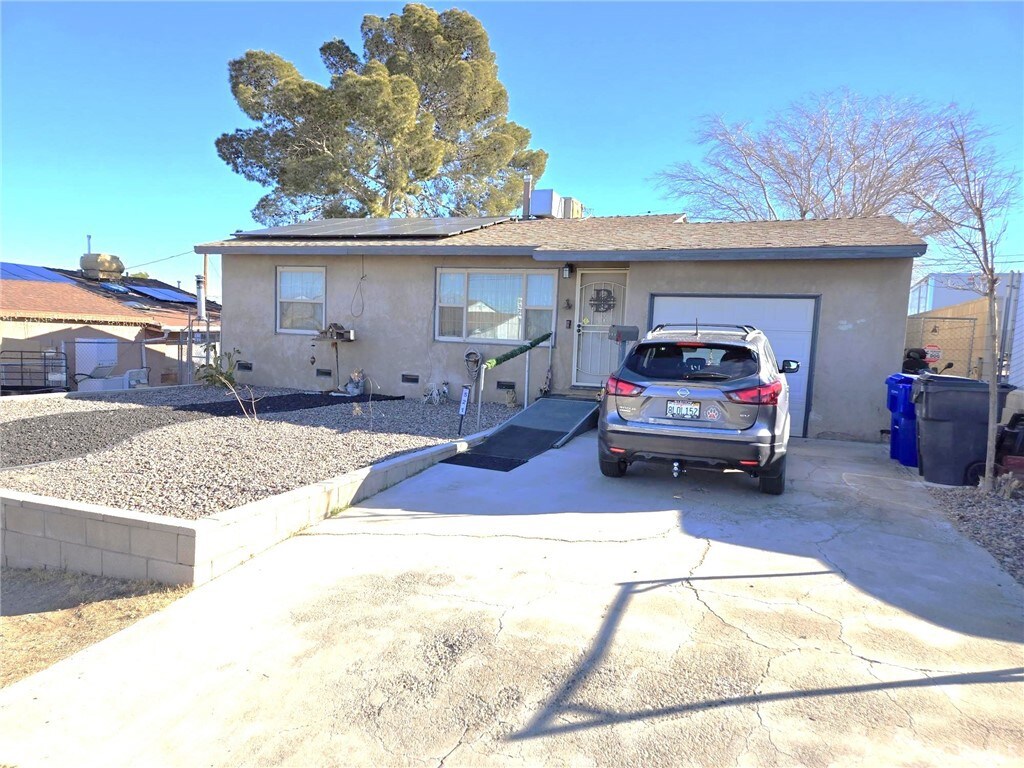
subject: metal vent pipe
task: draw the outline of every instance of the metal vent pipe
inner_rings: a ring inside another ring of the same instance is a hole
[[[523,220],[529,219],[531,215],[531,200],[533,188],[533,179],[531,173],[524,176],[522,215]]]
[[[196,275],[196,298],[198,321],[205,321],[207,318],[206,311],[205,288],[205,281],[203,275]]]

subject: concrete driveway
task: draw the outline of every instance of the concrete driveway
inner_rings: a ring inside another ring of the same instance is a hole
[[[981,548],[962,538],[932,510],[918,481],[888,460],[883,446],[794,440],[789,491],[782,497],[761,496],[750,478],[697,473],[674,481],[664,469],[640,470],[614,481],[598,475],[593,432],[508,474],[441,464],[260,556],[129,629],[0,693],[0,765],[521,765],[878,766],[1022,765],[1024,593]]]

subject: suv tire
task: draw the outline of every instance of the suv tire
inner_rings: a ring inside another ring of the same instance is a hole
[[[626,472],[628,466],[626,461],[616,459],[606,460],[600,457],[599,464],[602,475],[615,478],[622,477]]]
[[[771,495],[780,495],[784,493],[786,477],[786,456],[782,456],[771,469],[771,474],[761,474],[758,478],[760,492]]]

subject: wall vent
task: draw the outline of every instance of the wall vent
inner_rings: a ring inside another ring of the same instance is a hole
[[[251,362],[243,361],[238,361],[236,367],[237,371],[253,371],[253,366]]]
[[[316,368],[316,377],[332,377],[334,372],[330,369]]]
[[[402,373],[401,376],[401,382],[405,384],[418,384],[420,380],[419,374],[410,374]]]
[[[513,381],[497,381],[496,388],[499,390],[516,390],[516,383]]]

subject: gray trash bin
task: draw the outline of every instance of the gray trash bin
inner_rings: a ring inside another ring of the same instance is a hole
[[[927,481],[947,485],[965,485],[978,481],[977,466],[985,461],[988,414],[988,382],[959,377],[930,374],[923,374],[914,382],[912,396],[916,411],[919,472]],[[1003,407],[1007,393],[1014,388],[1002,383],[999,387],[999,411]]]

